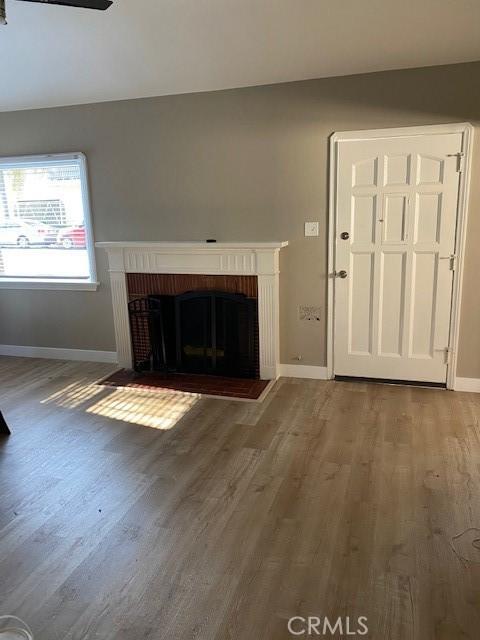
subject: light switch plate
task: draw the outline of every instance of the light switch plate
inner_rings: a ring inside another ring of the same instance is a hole
[[[319,236],[319,222],[317,221],[318,222],[312,221],[314,222],[305,222],[305,237],[315,236]]]

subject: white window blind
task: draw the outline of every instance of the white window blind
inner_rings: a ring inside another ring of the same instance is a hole
[[[92,282],[96,279],[89,207],[86,162],[84,154],[54,155],[0,159],[0,281],[33,281]]]

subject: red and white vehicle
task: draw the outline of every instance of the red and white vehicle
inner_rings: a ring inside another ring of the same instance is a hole
[[[78,226],[70,227],[60,230],[57,237],[57,243],[62,246],[66,249],[77,248],[86,248],[86,233],[85,228],[82,224]]]

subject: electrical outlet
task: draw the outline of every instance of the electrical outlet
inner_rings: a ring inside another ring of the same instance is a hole
[[[301,305],[299,308],[299,319],[302,321],[320,321],[321,315],[321,308],[316,306],[308,306]]]

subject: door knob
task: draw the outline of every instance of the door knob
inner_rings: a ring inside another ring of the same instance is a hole
[[[341,270],[335,273],[336,276],[341,278],[343,279],[347,277],[347,271],[343,270]]]
[[[347,232],[342,232],[340,235],[340,236],[342,240],[346,240],[349,239],[349,233]]]

